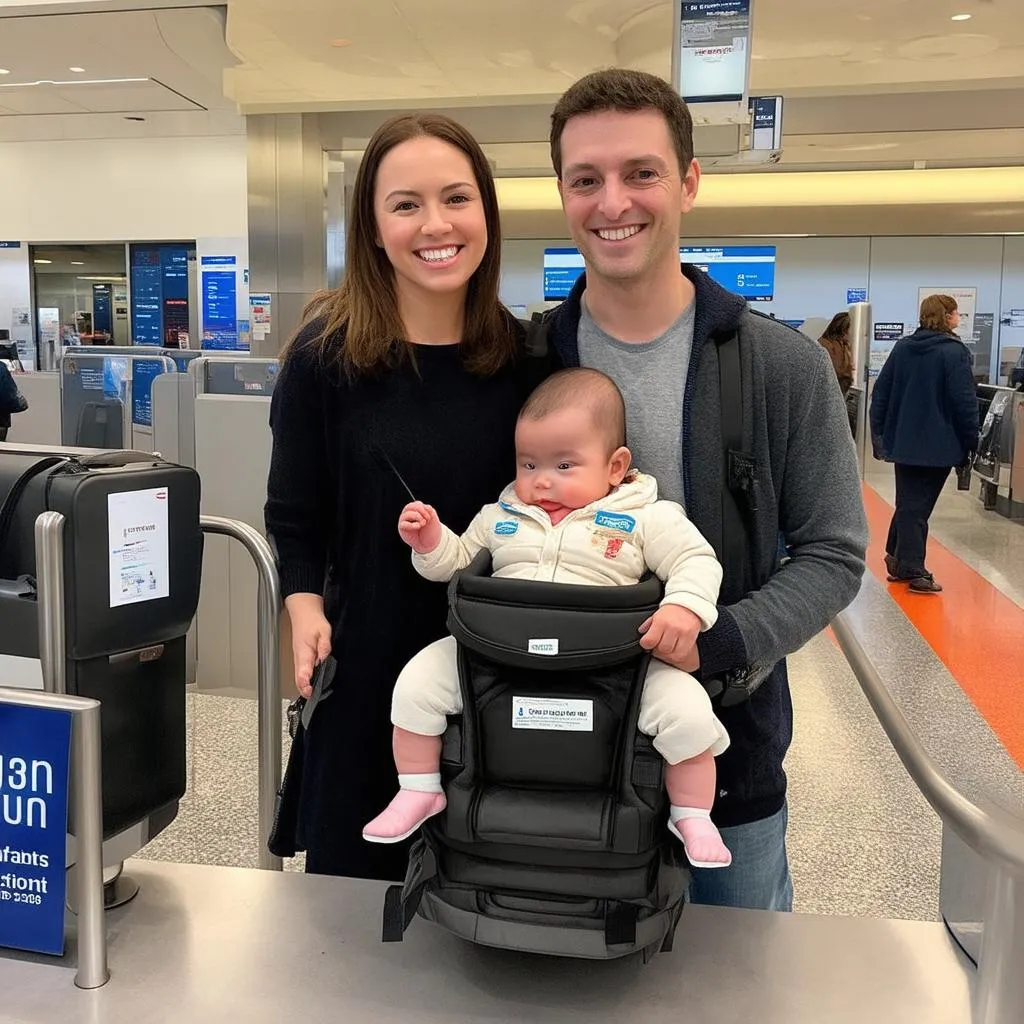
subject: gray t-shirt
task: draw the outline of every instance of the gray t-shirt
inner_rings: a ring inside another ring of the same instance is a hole
[[[578,345],[580,365],[603,371],[617,383],[625,399],[627,424],[627,444],[633,454],[633,466],[657,478],[659,497],[685,504],[682,466],[682,428],[685,387],[692,348],[695,315],[693,302],[664,334],[648,342],[638,343],[622,342],[602,330],[590,316],[584,300],[578,330]]]

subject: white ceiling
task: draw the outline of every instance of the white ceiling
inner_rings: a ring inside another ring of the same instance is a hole
[[[245,132],[244,119],[223,92],[224,70],[237,62],[224,42],[226,9],[194,5],[193,0],[176,0],[173,8],[132,0],[131,7],[150,6],[152,10],[104,11],[111,4],[86,2],[25,8],[0,1],[0,65],[10,73],[0,76],[0,141],[237,134]],[[82,73],[70,72],[71,66],[84,69]]]
[[[573,79],[592,69],[617,63],[669,74],[673,4],[665,0],[227,0],[226,6],[200,7],[201,0],[18,0],[0,0],[0,65],[12,72],[0,78],[0,140],[243,133],[242,114],[328,111],[335,149],[354,149],[392,109],[430,105],[451,110],[484,139],[500,174],[549,173],[545,138],[551,102]],[[753,0],[752,92],[786,96],[783,168],[897,167],[1024,163],[1024,0]],[[16,83],[77,78],[145,78],[142,83],[11,88]],[[706,154],[708,169],[736,170]],[[717,150],[707,135],[698,149],[708,155]],[[972,13],[970,21],[952,22],[953,13]],[[68,73],[69,66],[85,67],[85,77]]]
[[[668,0],[396,0],[374,3],[332,0],[231,0],[227,40],[241,63],[227,74],[228,93],[248,110],[316,103],[347,106],[439,100],[454,103],[556,96],[579,75],[604,65],[625,64],[669,75],[673,6]],[[950,83],[973,88],[999,82],[1024,86],[1024,4],[1019,0],[753,0],[752,88],[757,94],[824,95],[946,87]],[[950,21],[956,13],[972,13],[969,22]],[[350,45],[331,46],[341,38]]]

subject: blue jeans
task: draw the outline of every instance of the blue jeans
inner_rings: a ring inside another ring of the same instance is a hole
[[[785,838],[788,821],[788,809],[785,804],[775,815],[762,820],[721,830],[722,838],[732,854],[731,866],[721,869],[692,869],[690,896],[692,902],[699,904],[782,911],[792,911],[793,887],[786,851]]]

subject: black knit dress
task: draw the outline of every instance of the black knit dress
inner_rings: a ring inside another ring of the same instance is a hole
[[[446,587],[418,577],[396,528],[401,508],[410,500],[388,459],[419,499],[434,506],[445,524],[460,534],[483,505],[494,500],[514,475],[514,424],[520,406],[537,374],[536,360],[527,360],[485,379],[464,370],[458,346],[416,346],[416,368],[407,363],[380,376],[346,380],[338,371],[326,368],[301,337],[282,367],[272,402],[273,449],[265,523],[278,548],[284,597],[297,592],[322,593],[329,565],[329,617],[333,626],[333,653],[338,663],[332,695],[319,705],[306,738],[298,832],[310,872],[391,880],[403,878],[409,844],[381,845],[364,842],[361,827],[385,807],[398,788],[391,748],[390,701],[397,674],[414,653],[446,633]]]

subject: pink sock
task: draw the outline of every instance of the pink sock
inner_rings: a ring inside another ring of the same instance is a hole
[[[710,812],[700,808],[678,807],[674,805],[670,809],[669,830],[682,841],[688,859],[692,867],[711,868],[727,867],[731,862],[731,854],[725,845],[717,828],[710,820]]]
[[[446,806],[446,797],[441,789],[439,772],[413,775],[399,775],[400,789],[384,811],[364,827],[362,835],[365,841],[380,843],[394,843],[402,841],[417,831],[426,820],[444,810]]]

